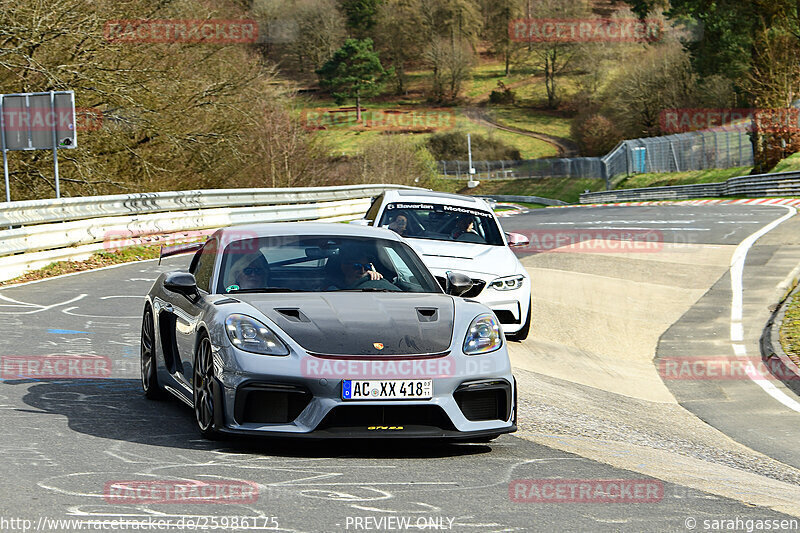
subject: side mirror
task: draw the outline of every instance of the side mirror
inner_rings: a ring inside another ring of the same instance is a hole
[[[461,296],[473,287],[472,279],[464,274],[456,272],[448,272],[447,275],[446,293],[455,296]]]
[[[175,272],[168,274],[164,281],[164,288],[170,291],[178,293],[188,297],[197,294],[197,287],[196,280],[193,274],[185,272]]]
[[[509,246],[513,248],[529,246],[531,241],[524,235],[517,233],[506,233],[506,235]]]
[[[353,220],[348,223],[352,225],[365,226],[370,226],[372,221],[371,220],[363,219],[359,219],[357,220]]]

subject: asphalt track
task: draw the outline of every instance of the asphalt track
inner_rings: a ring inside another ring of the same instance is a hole
[[[37,525],[40,519],[107,520],[192,519],[204,524],[248,517],[247,530],[312,531],[400,530],[382,519],[409,520],[412,530],[495,531],[704,531],[703,520],[792,520],[794,516],[718,494],[664,481],[662,499],[648,503],[518,503],[509,498],[510,482],[521,479],[602,480],[659,480],[637,470],[611,466],[614,461],[590,459],[511,434],[488,444],[433,445],[425,443],[303,443],[249,439],[209,442],[198,438],[190,409],[177,401],[147,402],[140,391],[138,349],[143,297],[159,272],[185,266],[187,258],[174,258],[160,267],[154,262],[132,264],[0,290],[0,352],[1,356],[94,355],[110,359],[112,374],[107,379],[41,380],[5,379],[0,386],[0,416],[3,432],[0,449],[5,459],[0,467],[0,530],[14,530],[6,520],[24,518]],[[658,229],[666,242],[736,246],[755,231],[786,213],[785,208],[737,206],[661,207],[642,208],[585,208],[540,210],[501,221],[507,231],[588,228],[611,231],[639,228]],[[798,439],[797,414],[773,399],[753,382],[666,383],[682,406],[737,442],[795,468],[800,457],[791,447]],[[258,486],[257,500],[244,503],[113,503],[103,496],[108,483],[121,480],[184,481],[243,480]],[[800,252],[768,234],[748,253],[743,285],[748,349],[768,316],[769,289],[800,260]],[[657,356],[664,357],[681,345],[680,356],[710,355],[703,345],[683,342],[698,329],[725,342],[731,280],[724,277],[663,335]],[[571,406],[563,405],[564,412],[520,409],[520,429],[549,427],[563,420]],[[542,378],[541,385],[569,387],[569,381]],[[622,452],[624,446],[608,438],[608,453]],[[601,397],[603,391],[577,385],[571,388]],[[74,525],[49,530],[70,531],[79,529]],[[535,383],[537,374],[519,371]],[[779,384],[785,393],[797,399],[793,392]],[[775,478],[788,482],[784,471]]]

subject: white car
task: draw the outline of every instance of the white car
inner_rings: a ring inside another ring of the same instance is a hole
[[[361,223],[391,229],[403,236],[434,274],[445,291],[449,271],[464,273],[472,278],[473,286],[463,297],[475,300],[491,308],[500,322],[508,339],[521,341],[527,337],[531,320],[531,281],[527,272],[510,247],[529,245],[528,239],[522,235],[503,232],[493,211],[486,201],[480,198],[421,190],[390,190],[376,197]]]

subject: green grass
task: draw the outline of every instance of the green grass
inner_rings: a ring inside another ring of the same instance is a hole
[[[730,178],[740,176],[746,175],[751,171],[750,167],[738,167],[740,168],[720,169],[710,169],[706,170],[671,173],[654,173],[636,174],[622,179],[615,185],[615,189],[624,189],[704,183],[709,183],[722,182]]]
[[[548,207],[548,206],[541,204],[532,203],[524,202],[510,202],[512,203],[519,206],[524,207],[528,209],[540,209]]]
[[[512,195],[535,196],[561,200],[570,203],[578,203],[580,194],[587,189],[593,192],[605,189],[605,181],[597,179],[565,178],[536,178],[532,179],[496,180],[482,180],[477,188],[468,189],[466,180],[450,180],[438,179],[430,186],[435,190],[474,195]]]
[[[502,81],[506,86],[510,86],[516,83],[522,82],[533,77],[534,73],[531,69],[516,69],[512,68],[509,75],[505,77],[505,69],[503,64],[498,62],[493,62],[489,63],[485,63],[472,69],[472,79],[464,86],[463,93],[466,97],[472,100],[488,100],[488,96],[490,92],[497,89],[498,81]]]
[[[780,338],[783,349],[786,353],[796,364],[800,364],[800,293],[795,293],[787,308],[786,313],[780,331]]]
[[[472,78],[464,84],[462,95],[469,100],[485,100],[489,92],[495,89],[501,80],[507,85],[530,80],[514,90],[527,94],[532,91],[544,95],[543,79],[533,77],[534,70],[530,68],[512,69],[510,76],[504,76],[504,67],[500,61],[480,64],[473,69]],[[490,108],[500,122],[507,125],[542,133],[569,138],[569,119],[523,107],[506,106]],[[523,159],[530,159],[557,156],[557,149],[551,145],[538,139],[475,124],[465,117],[458,108],[451,108],[456,115],[456,127],[468,132],[494,137],[519,150]],[[422,95],[429,85],[432,74],[430,70],[407,71],[406,95],[395,97],[384,96],[377,101],[361,103],[364,109],[406,108],[431,109],[436,107],[422,101]],[[316,133],[327,141],[332,155],[355,155],[364,144],[382,134],[380,131],[360,130],[343,127],[332,127]],[[300,101],[296,113],[318,108],[333,109],[338,107],[331,98],[306,97]],[[420,133],[404,133],[424,142],[430,134]],[[566,91],[575,85],[566,75],[562,84]],[[533,100],[539,103],[543,101],[538,96]]]
[[[546,157],[554,157],[558,154],[555,147],[544,141],[531,137],[503,131],[487,126],[477,124],[468,119],[458,108],[449,109],[455,114],[455,128],[467,133],[478,134],[488,137],[498,138],[506,144],[519,150],[523,159],[530,159]],[[353,128],[333,126],[316,132],[329,144],[332,155],[356,155],[364,144],[384,134],[378,130],[357,130]],[[304,107],[296,112],[301,115],[303,111],[321,108],[326,109],[333,109],[337,107],[333,101],[327,100],[307,101]],[[384,109],[402,107],[395,103],[372,103],[364,104],[363,109]],[[424,142],[432,135],[428,133],[403,133],[399,135],[410,135],[420,142]],[[432,110],[434,106],[402,106],[407,109]]]
[[[8,281],[0,282],[0,286],[9,285],[53,277],[65,274],[89,270],[111,265],[158,258],[160,254],[160,246],[133,246],[112,251],[95,252],[89,259],[82,261],[61,261],[52,263],[40,269],[28,272],[21,276]]]
[[[517,98],[517,102],[521,105],[536,107],[543,107],[547,105],[547,100],[545,82],[543,77],[532,79],[530,83],[522,85],[513,89]],[[557,78],[557,96],[562,100],[567,100],[579,91],[577,80],[577,76],[572,74],[565,74]]]
[[[781,172],[796,171],[800,171],[800,153],[796,153],[781,161],[773,168],[771,172]]]
[[[572,138],[570,127],[572,120],[568,118],[556,116],[545,112],[533,109],[511,106],[494,106],[489,109],[490,116],[501,124],[534,132],[547,134],[568,139]]]

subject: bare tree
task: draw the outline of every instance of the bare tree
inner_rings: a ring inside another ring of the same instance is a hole
[[[530,50],[527,60],[543,72],[545,80],[546,95],[549,107],[556,107],[559,101],[560,95],[558,79],[570,67],[580,51],[582,44],[560,40],[550,40],[530,43]],[[586,17],[589,13],[585,0],[537,0],[531,9],[531,18],[535,20],[552,19],[568,19],[582,17]]]
[[[467,44],[454,39],[438,38],[429,45],[425,53],[426,62],[432,69],[432,93],[428,99],[437,102],[452,102],[457,100],[462,87],[463,82],[469,78],[474,61],[471,49]]]
[[[361,181],[365,183],[390,183],[423,186],[428,185],[436,174],[436,163],[428,150],[423,146],[419,145],[406,135],[382,135],[366,144],[356,158],[360,169]]]
[[[75,0],[55,3],[47,0],[0,0],[0,92],[12,92],[75,89],[78,108],[92,108],[103,115],[102,129],[78,133],[79,149],[62,152],[62,173],[64,195],[84,195],[134,191],[265,185],[264,169],[273,166],[272,158],[287,157],[266,152],[261,140],[267,127],[282,150],[300,161],[317,156],[299,139],[306,133],[285,121],[269,122],[267,117],[285,107],[287,100],[271,66],[263,62],[251,46],[240,44],[216,44],[113,42],[105,37],[106,21],[124,19],[245,19],[248,14],[222,0],[213,9],[199,0],[177,0],[167,3],[154,0]],[[18,199],[53,196],[51,156],[46,152],[11,153],[13,198]],[[305,175],[301,162],[287,169],[285,165],[266,178],[276,182],[323,178],[315,170]]]
[[[649,47],[645,52],[627,59],[625,71],[619,73],[608,86],[605,97],[605,114],[614,120],[615,125],[628,137],[640,137],[660,134],[660,118],[662,111],[669,109],[691,107],[697,102],[697,77],[692,68],[689,55],[678,42]]]

